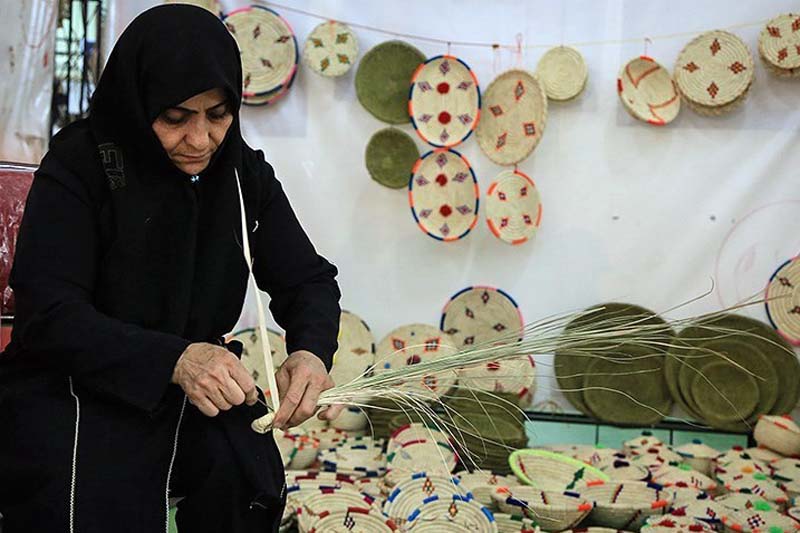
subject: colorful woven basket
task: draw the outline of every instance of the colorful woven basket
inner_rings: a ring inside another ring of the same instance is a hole
[[[681,94],[689,103],[704,107],[710,110],[722,111],[727,109],[722,107],[744,98],[754,78],[754,65],[752,56],[748,47],[740,38],[731,33],[723,31],[711,31],[703,34],[691,41],[680,53],[675,68],[675,80]]]
[[[270,102],[283,95],[290,86],[297,70],[299,56],[296,38],[288,22],[274,11],[261,5],[253,5],[232,11],[223,18],[224,23],[236,40],[241,53],[243,85],[243,96],[246,104],[248,98],[270,97]]]
[[[625,109],[636,119],[654,125],[664,125],[673,121],[677,116],[680,110],[680,97],[670,74],[668,70],[651,58],[646,56],[640,56],[629,61],[622,69],[617,80],[618,95]]]
[[[800,77],[800,14],[783,14],[774,18],[767,23],[759,36],[759,53],[763,63],[769,72],[782,77]]]
[[[665,516],[656,516],[648,518],[646,522],[640,530],[643,533],[692,533],[713,532],[714,530],[707,524],[689,517],[677,517],[670,515]]]
[[[486,507],[494,508],[493,492],[500,487],[515,487],[519,485],[519,481],[514,477],[493,474],[489,472],[477,471],[472,472],[462,472],[457,475],[461,482],[461,486],[466,490],[472,493],[476,500]]]
[[[338,338],[338,349],[333,357],[333,365],[330,372],[330,376],[337,385],[345,384],[367,372],[374,365],[375,339],[368,325],[356,314],[343,310],[341,314]]]
[[[483,112],[476,131],[476,137],[481,150],[494,162],[501,165],[515,165],[526,159],[534,150],[542,138],[547,123],[547,98],[543,85],[535,75],[525,70],[513,69],[500,74],[488,87],[483,97]]]
[[[676,486],[681,487],[689,487],[698,489],[712,493],[717,489],[717,483],[710,477],[692,468],[689,464],[684,463],[680,463],[676,466],[672,464],[664,464],[653,472],[653,481],[663,486],[668,487]]]
[[[474,171],[468,161],[459,153],[453,150],[437,149],[423,155],[414,165],[409,183],[409,203],[414,220],[422,231],[437,240],[448,242],[464,238],[477,225],[480,193]]]
[[[640,482],[626,482],[622,483],[608,483],[591,485],[582,491],[583,498],[593,501],[595,505],[590,515],[590,519],[596,524],[619,529],[638,531],[649,517],[664,514],[671,503],[668,492],[658,484]]]
[[[372,497],[358,492],[352,488],[344,486],[340,488],[328,487],[321,487],[316,490],[310,490],[303,498],[297,511],[298,525],[301,531],[310,531],[312,527],[316,526],[317,522],[332,512],[339,511],[346,511],[350,508],[368,509],[380,516],[380,506]]]
[[[348,26],[340,22],[330,20],[319,24],[309,35],[306,40],[303,53],[303,58],[307,66],[317,73],[329,77],[337,77],[346,74],[355,62],[358,55],[358,41],[356,36]]]
[[[536,533],[538,530],[535,522],[520,515],[515,515],[504,513],[492,512],[498,529],[498,533]]]
[[[525,484],[544,490],[573,491],[586,484],[590,485],[595,482],[605,482],[609,480],[608,475],[596,468],[564,455],[543,450],[527,449],[513,451],[508,459],[510,467],[516,476]]]
[[[451,473],[456,468],[458,458],[449,443],[426,439],[421,439],[414,441],[408,441],[387,455],[387,469],[409,472]]]
[[[539,191],[531,178],[517,169],[500,172],[486,192],[486,221],[491,232],[499,239],[509,244],[516,245],[532,240],[535,236],[541,223],[542,205]]]
[[[362,106],[376,118],[390,124],[403,124],[408,122],[408,96],[411,79],[418,66],[425,61],[425,56],[415,47],[402,41],[395,40],[382,43],[369,50],[361,59],[355,77],[355,84],[357,97]]]
[[[788,341],[795,345],[800,345],[800,256],[783,263],[773,274],[770,279],[766,290],[765,303],[768,318],[773,327]]]
[[[714,459],[720,455],[719,451],[705,444],[700,439],[694,439],[692,442],[685,444],[674,449],[683,459],[685,463],[704,475],[708,476],[712,475],[714,468]]]
[[[516,487],[498,487],[493,494],[493,498],[502,511],[512,514],[522,514],[529,518],[546,531],[561,531],[574,527],[584,519],[592,509],[593,505],[578,492],[572,491],[561,492],[553,491],[545,491],[526,486]]]
[[[384,533],[397,531],[398,529],[395,523],[370,507],[348,507],[347,509],[320,513],[314,525],[308,533]]]
[[[756,425],[754,432],[754,438],[758,444],[786,456],[796,456],[800,455],[800,428],[789,415],[779,416],[773,416],[765,415],[760,418]]]
[[[481,95],[476,76],[466,63],[455,57],[447,55],[440,55],[429,59],[419,66],[412,76],[409,94],[408,111],[413,127],[424,142],[440,148],[451,148],[466,140],[478,124],[481,114]]]
[[[536,74],[543,85],[548,98],[552,100],[563,101],[577,97],[585,88],[588,76],[588,69],[584,59],[578,50],[565,46],[559,46],[550,49],[542,56],[537,65]]]
[[[420,156],[419,150],[412,137],[401,130],[393,127],[389,127],[380,130],[372,136],[367,146],[365,155],[366,167],[373,180],[380,184],[390,188],[396,189],[408,187],[409,180],[414,166]]]
[[[423,505],[426,500],[435,495],[441,498],[450,498],[454,495],[468,496],[469,492],[463,489],[458,478],[423,472],[409,474],[396,483],[383,506],[383,511],[386,515],[402,525],[415,510]]]
[[[449,444],[449,438],[445,433],[434,427],[415,422],[416,423],[406,423],[392,432],[387,445],[387,454],[391,454],[405,445],[412,442],[418,442],[424,440],[445,444]]]
[[[728,532],[743,533],[772,533],[795,532],[800,530],[800,523],[792,518],[766,506],[757,505],[752,508],[733,512],[722,517],[722,521],[725,527],[724,531]]]
[[[497,528],[492,513],[469,496],[454,495],[450,498],[440,497],[436,495],[426,499],[423,504],[410,514],[405,525],[408,531],[417,533],[422,532],[456,532],[461,533],[465,531],[480,533],[497,533]]]

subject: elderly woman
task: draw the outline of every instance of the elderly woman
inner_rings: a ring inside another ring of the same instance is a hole
[[[222,336],[233,328],[242,309],[249,274],[242,252],[240,208],[235,171],[240,177],[256,281],[271,297],[270,311],[285,330],[290,357],[276,374],[283,401],[273,423],[279,427],[294,426],[314,414],[319,393],[333,384],[327,373],[336,345],[340,309],[335,267],[318,255],[299,224],[270,165],[242,140],[239,119],[242,77],[238,47],[222,23],[210,13],[192,6],[171,5],[154,8],[136,17],[117,42],[94,95],[89,118],[70,125],[56,136],[33,181],[18,241],[12,280],[18,309],[12,342],[0,361],[0,511],[5,516],[4,532],[153,532],[165,529],[169,497],[181,496],[176,519],[181,532],[260,532],[276,530],[285,497],[282,463],[271,434],[259,435],[249,425],[267,411],[257,400],[258,389]],[[330,408],[318,416],[332,418],[338,409]]]

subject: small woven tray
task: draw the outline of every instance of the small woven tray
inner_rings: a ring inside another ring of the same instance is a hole
[[[765,26],[759,36],[759,53],[765,66],[771,72],[779,76],[788,77],[800,76],[800,15],[794,14],[782,14],[769,21]]]
[[[530,177],[518,170],[508,170],[500,173],[486,191],[486,219],[488,227],[494,236],[509,244],[516,245],[521,244],[533,239],[538,231],[541,222],[542,212],[542,203],[538,188]]]
[[[754,438],[758,444],[786,456],[796,456],[800,455],[800,428],[792,419],[790,415],[782,416],[764,416],[760,418],[756,425],[754,432]]]
[[[591,513],[591,519],[596,524],[627,530],[638,531],[648,517],[664,514],[670,505],[669,494],[659,485],[651,483],[637,482],[624,482],[593,485],[583,490],[583,497],[594,502],[595,506]]]
[[[330,20],[319,24],[308,36],[304,46],[303,57],[305,64],[315,72],[326,77],[337,77],[346,74],[355,62],[358,55],[358,41],[356,36],[348,26],[340,22]]]
[[[769,320],[778,333],[791,343],[800,347],[800,258],[794,258],[783,263],[771,276],[767,287],[765,304]]]
[[[564,46],[553,47],[545,53],[539,61],[536,71],[537,76],[544,86],[545,91],[549,99],[561,101],[569,100],[579,95],[584,89],[588,76],[588,70],[583,57],[576,49]]]
[[[561,531],[574,527],[588,515],[592,508],[592,503],[588,501],[577,492],[571,491],[564,492],[544,491],[527,486],[509,487],[511,488],[501,487],[496,489],[493,498],[503,511],[513,514],[523,514],[534,521],[543,529],[547,531]]]
[[[629,61],[622,69],[617,80],[618,95],[626,111],[638,120],[654,125],[666,125],[676,118],[680,110],[680,97],[670,74],[664,67],[648,56],[640,56]]]
[[[598,481],[609,481],[608,475],[598,469],[564,455],[543,450],[524,449],[514,451],[508,458],[509,464],[513,472],[524,484],[533,486],[540,489],[561,491],[574,490],[583,484]]]
[[[396,189],[407,188],[412,174],[412,170],[420,155],[419,150],[412,137],[401,130],[393,127],[389,127],[380,130],[371,137],[366,149],[365,158],[367,170],[374,181],[389,188]]]

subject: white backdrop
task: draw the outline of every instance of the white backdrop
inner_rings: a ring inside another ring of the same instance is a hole
[[[632,302],[660,311],[705,292],[716,282],[713,294],[670,315],[678,316],[714,310],[761,289],[777,265],[800,252],[800,82],[775,79],[757,63],[756,80],[744,107],[728,116],[708,119],[685,109],[673,124],[659,129],[630,119],[617,100],[615,81],[621,65],[644,52],[644,36],[653,38],[646,52],[671,70],[679,51],[692,37],[657,38],[662,35],[722,28],[764,20],[800,7],[793,1],[664,0],[468,1],[285,0],[289,5],[336,19],[442,39],[511,43],[522,32],[525,45],[638,39],[633,43],[578,46],[589,66],[588,88],[575,102],[551,103],[544,139],[520,169],[535,179],[544,205],[541,229],[535,242],[513,247],[496,240],[482,220],[466,239],[444,244],[423,234],[412,221],[405,190],[389,190],[372,181],[364,166],[364,150],[371,135],[384,126],[360,106],[354,93],[354,72],[340,79],[324,79],[303,66],[290,93],[274,107],[242,109],[244,133],[250,145],[263,149],[280,177],[297,213],[321,253],[339,266],[344,307],[363,316],[379,340],[393,328],[411,322],[438,324],[441,309],[451,295],[467,285],[487,284],[502,288],[516,298],[527,321],[609,300]],[[532,70],[546,48],[526,49],[520,59],[508,51],[453,46],[451,52],[471,65],[483,88],[500,72],[519,63]],[[473,136],[459,149],[474,166],[482,193],[501,169],[482,154]],[[112,2],[108,28],[114,37],[139,12],[154,1]],[[549,357],[540,356],[537,400],[552,398],[568,406],[554,390]],[[301,43],[319,20],[283,11]],[[362,52],[392,37],[371,31],[357,30]],[[758,26],[735,29],[757,55]],[[446,53],[446,47],[408,40],[429,56]],[[250,298],[239,325],[252,325],[257,318]],[[765,321],[762,307],[747,313]],[[223,1],[228,11],[245,2]]]

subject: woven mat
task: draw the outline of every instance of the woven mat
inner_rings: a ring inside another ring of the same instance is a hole
[[[337,77],[346,74],[354,63],[358,55],[358,44],[357,37],[347,25],[331,20],[319,24],[307,37],[304,48],[303,57],[307,66],[317,73],[329,77]]]
[[[548,98],[561,101],[569,100],[578,96],[584,89],[588,76],[588,69],[583,57],[577,49],[564,46],[558,46],[547,51],[538,62],[536,73],[543,85]]]
[[[800,75],[800,15],[796,14],[782,14],[769,21],[765,26],[759,36],[759,53],[767,69],[776,75],[792,77]]]
[[[367,146],[365,156],[366,167],[372,179],[380,184],[393,189],[407,188],[412,174],[412,170],[420,155],[418,148],[413,139],[403,131],[392,127],[377,131],[371,138]]]
[[[402,41],[394,40],[382,43],[369,50],[361,59],[355,77],[356,94],[359,101],[365,109],[378,119],[389,124],[403,124],[409,122],[408,107],[408,96],[411,79],[418,66],[426,60],[424,54],[413,46]]]
[[[769,321],[773,326],[786,340],[795,345],[800,345],[800,258],[793,258],[780,265],[770,278],[766,293],[767,302],[765,304]]]
[[[680,110],[680,96],[671,75],[668,70],[651,58],[644,56],[639,56],[629,61],[621,70],[617,81],[618,85],[618,95],[626,111],[637,119],[655,125],[666,125],[676,118]]]
[[[542,210],[542,205],[539,191],[531,178],[517,169],[502,172],[495,179],[486,192],[486,219],[489,229],[498,239],[513,245],[521,244],[533,239],[538,231],[541,222]]]

